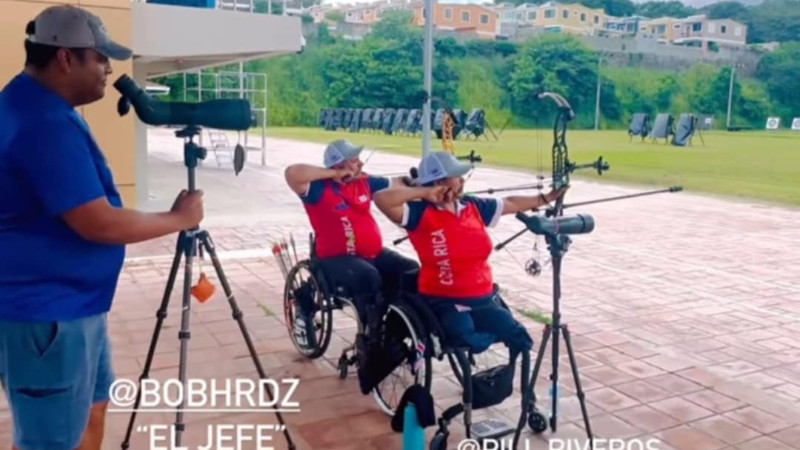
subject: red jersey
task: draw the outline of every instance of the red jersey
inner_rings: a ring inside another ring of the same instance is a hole
[[[346,184],[340,184],[330,180],[321,180],[312,182],[308,192],[302,199],[316,237],[316,252],[318,257],[323,258],[347,255],[353,255],[368,259],[375,259],[381,251],[383,246],[382,236],[378,225],[371,213],[373,193],[390,185],[388,179],[379,177],[364,177]]]
[[[492,294],[494,281],[491,268],[488,261],[492,251],[492,241],[485,228],[494,225],[502,212],[502,203],[492,199],[481,199],[466,197],[459,205],[460,211],[458,215],[446,210],[441,210],[427,202],[410,202],[404,225],[408,232],[409,238],[419,257],[421,265],[418,286],[419,293],[432,297],[465,299],[485,297]]]

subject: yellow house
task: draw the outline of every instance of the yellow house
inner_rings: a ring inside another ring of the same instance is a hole
[[[499,13],[492,8],[482,5],[441,2],[437,1],[434,8],[434,25],[435,29],[460,32],[470,32],[482,39],[495,39],[500,31]],[[421,27],[425,25],[426,16],[424,4],[420,2],[413,3],[415,25]]]
[[[552,2],[548,2],[533,8],[527,8],[524,21],[536,27],[540,27],[553,32],[587,35],[594,35],[599,31],[604,29],[608,17],[603,9],[592,9],[577,3],[571,4]]]
[[[143,90],[148,79],[158,76],[298,51],[302,50],[301,18],[253,13],[252,0],[247,5],[240,0],[221,0],[198,7],[195,1],[191,7],[179,5],[180,0],[160,0],[161,4],[127,0],[65,0],[61,1],[15,0],[0,0],[0,48],[4,57],[0,63],[0,77],[4,86],[23,69],[25,26],[42,10],[55,4],[71,4],[88,9],[99,16],[114,39],[132,49],[134,53],[132,60],[112,63],[113,72],[105,97],[100,101],[79,109],[107,158],[126,206],[134,207],[147,197],[147,126],[138,119],[133,111],[122,118],[117,112],[118,93],[111,84],[122,74],[130,75]]]

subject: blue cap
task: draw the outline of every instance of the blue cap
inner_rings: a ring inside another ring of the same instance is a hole
[[[422,159],[418,168],[418,183],[421,185],[447,178],[454,177],[459,177],[468,173],[472,168],[471,164],[466,164],[458,161],[454,155],[444,151],[433,151]]]
[[[324,165],[326,168],[330,168],[345,161],[346,160],[358,157],[363,149],[363,146],[356,146],[345,140],[337,140],[330,143],[326,148],[324,154]]]

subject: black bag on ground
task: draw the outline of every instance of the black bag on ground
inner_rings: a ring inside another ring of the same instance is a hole
[[[514,364],[504,364],[476,373],[472,375],[472,405],[473,409],[479,409],[494,406],[501,403],[513,393],[514,369]]]

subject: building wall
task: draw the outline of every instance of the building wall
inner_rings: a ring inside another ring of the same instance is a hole
[[[712,40],[727,41],[732,41],[741,45],[745,45],[747,41],[747,26],[737,21],[726,19],[721,19],[719,20],[708,20],[704,25],[705,35]]]
[[[589,35],[594,34],[594,30],[602,30],[608,18],[602,9],[591,9],[579,4],[544,4],[538,8],[535,19],[531,22],[534,26],[545,27],[559,27],[565,32],[570,32]]]
[[[345,22],[360,24],[373,24],[380,20],[378,7],[363,7],[348,9],[344,11],[345,18]]]
[[[639,26],[640,26],[639,30],[641,34],[656,36],[657,38],[672,41],[673,37],[673,24],[676,19],[666,18],[657,19],[642,21]]]
[[[478,36],[485,37],[494,37],[499,31],[499,16],[497,12],[479,5],[469,4],[443,4],[437,2],[435,6],[434,21],[435,27],[439,29],[458,30],[473,30]],[[415,21],[418,26],[424,26],[423,6],[419,3],[415,8]]]
[[[0,49],[0,53],[4,56],[0,61],[0,82],[4,86],[18,73],[23,69],[24,59],[24,32],[26,24],[42,10],[55,4],[72,4],[88,9],[99,16],[114,39],[124,45],[131,45],[131,25],[130,0],[68,0],[56,2],[29,0],[14,1],[0,0]],[[124,73],[132,76],[132,61],[128,60],[124,62],[112,61],[112,68],[114,72],[110,77],[105,98],[93,104],[78,109],[91,128],[97,142],[105,154],[126,206],[131,207],[136,206],[136,174],[135,129],[134,114],[120,117],[116,111],[116,104],[119,96],[111,85],[118,76]]]

